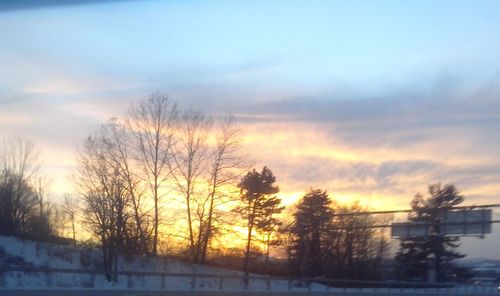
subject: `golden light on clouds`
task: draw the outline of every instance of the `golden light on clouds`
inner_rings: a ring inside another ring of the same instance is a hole
[[[281,190],[280,195],[287,206],[294,203],[311,187],[327,190],[331,197],[343,204],[358,201],[367,206],[375,208],[407,208],[412,197],[418,192],[424,192],[428,184],[435,182],[461,182],[460,175],[454,175],[450,178],[454,171],[464,169],[478,170],[482,166],[490,166],[494,164],[489,156],[479,153],[466,154],[467,149],[473,141],[462,139],[450,146],[444,145],[431,134],[430,139],[413,145],[392,145],[389,140],[381,145],[358,145],[343,138],[343,133],[336,134],[337,127],[321,123],[268,121],[256,122],[244,122],[240,124],[244,133],[243,143],[245,152],[249,154],[257,170],[266,165],[272,169],[276,176]],[[74,192],[72,176],[76,169],[76,156],[79,144],[90,131],[81,130],[65,144],[52,142],[47,138],[33,139],[42,150],[46,171],[50,174],[51,190],[55,195],[61,195],[65,192]],[[468,177],[470,182],[486,182],[472,186],[457,183],[458,188],[473,197],[483,201],[500,192],[500,188],[495,183],[495,174],[488,179],[488,175],[482,174]],[[30,124],[30,116],[8,115],[0,117],[2,122]],[[107,118],[114,114],[104,109],[98,111],[95,106],[87,110],[89,114],[99,114],[98,118]],[[87,113],[80,103],[72,103],[66,107],[68,111],[77,110]],[[214,144],[214,134],[208,138],[210,146]],[[443,141],[452,141],[445,137]]]
[[[288,205],[299,199],[309,187],[327,190],[331,197],[342,204],[349,204],[358,201],[363,205],[376,209],[395,209],[408,208],[414,195],[419,192],[425,193],[427,185],[438,182],[460,182],[460,178],[450,177],[454,170],[489,164],[491,159],[484,155],[469,154],[467,149],[472,144],[471,140],[459,139],[457,144],[448,137],[436,139],[433,138],[415,145],[402,145],[385,144],[378,146],[357,145],[344,140],[335,134],[336,129],[319,123],[295,122],[248,123],[245,127],[247,134],[244,141],[259,165],[268,165],[275,173],[281,189],[280,195]],[[500,190],[491,184],[468,188],[466,184],[457,183],[458,188],[474,197],[483,193],[489,195]],[[443,145],[443,142],[453,143],[453,145]],[[482,181],[486,176],[482,175]]]

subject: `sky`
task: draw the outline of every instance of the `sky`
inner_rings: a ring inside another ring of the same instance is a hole
[[[129,105],[155,92],[166,94],[181,107],[201,110],[214,116],[234,115],[245,131],[245,145],[258,167],[268,165],[277,177],[283,199],[288,204],[297,200],[310,187],[326,189],[339,203],[359,202],[375,209],[406,209],[417,192],[425,193],[431,183],[454,183],[466,198],[465,204],[500,203],[500,3],[496,1],[146,1],[119,1],[30,9],[0,10],[0,137],[18,136],[35,142],[44,159],[44,168],[51,181],[50,193],[56,197],[73,190],[70,176],[75,172],[75,158],[84,138],[110,117],[125,115]],[[500,258],[492,245],[500,240],[500,229],[494,224],[494,234],[484,240],[467,240],[463,246],[468,250],[480,248],[487,250],[474,255]]]

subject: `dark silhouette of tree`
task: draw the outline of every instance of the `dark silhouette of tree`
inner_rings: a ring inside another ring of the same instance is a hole
[[[30,220],[28,232],[30,232],[32,237],[38,241],[51,237],[55,233],[55,229],[53,227],[51,219],[52,213],[52,205],[46,200],[46,196],[44,188],[48,187],[47,186],[47,181],[40,177],[35,179],[35,183],[33,186],[36,198],[37,204],[37,209],[36,214],[32,216]],[[37,242],[37,252],[40,246]]]
[[[10,171],[2,173],[0,183],[0,233],[5,234],[26,234],[29,228],[28,227],[30,219],[36,215],[37,199],[36,194],[32,186],[25,180],[23,180],[20,176],[14,175]]]
[[[331,202],[326,192],[318,189],[310,189],[302,198],[298,203],[296,212],[293,215],[294,220],[289,230],[292,234],[292,238],[289,253],[292,273],[307,277],[312,277],[324,275],[325,268],[328,263],[325,261],[329,247],[330,241],[329,239],[333,212],[330,206]]]
[[[131,181],[124,168],[125,162],[120,156],[124,148],[120,137],[122,128],[114,119],[102,126],[98,133],[88,137],[85,141],[83,149],[78,158],[79,166],[77,180],[78,190],[83,202],[84,221],[93,236],[100,241],[103,257],[103,266],[108,280],[117,280],[117,276],[112,272],[117,270],[119,253],[134,254],[143,252],[145,247],[141,245],[142,240],[141,235],[137,230],[134,198],[135,190],[129,186],[136,181]]]
[[[264,231],[277,221],[272,216],[283,211],[284,207],[280,206],[281,199],[274,195],[279,192],[279,187],[275,185],[276,179],[269,168],[264,167],[260,173],[255,170],[247,173],[240,182],[238,186],[240,188],[242,204],[234,210],[241,214],[246,221],[247,233],[247,238],[244,261],[243,267],[246,277],[249,273],[249,264],[252,238],[254,230],[259,231]]]
[[[143,205],[148,186],[142,182],[140,165],[138,166],[134,161],[134,146],[133,137],[127,127],[119,122],[117,118],[111,118],[102,130],[104,143],[107,148],[106,160],[109,165],[113,167],[118,176],[124,191],[123,193],[127,198],[127,205],[126,210],[130,212],[131,218],[127,226],[127,252],[145,255],[151,254],[152,237],[150,229],[154,229],[154,222],[151,226],[150,215]]]
[[[436,276],[436,280],[443,281],[447,279],[448,270],[452,267],[452,261],[466,256],[455,251],[459,246],[459,237],[455,237],[445,236],[441,234],[440,229],[444,214],[447,210],[462,203],[464,198],[458,191],[453,184],[448,184],[444,186],[440,184],[434,184],[429,186],[429,195],[426,199],[420,194],[416,195],[412,202],[412,212],[409,221],[425,223],[428,225],[428,235],[424,237],[417,237],[401,239],[400,248],[395,258],[397,263],[397,273],[402,277],[406,279],[418,278],[423,279],[428,275],[427,273],[429,269],[434,269]]]
[[[371,227],[376,224],[384,224],[378,222],[378,219],[370,215],[363,214],[367,209],[363,208],[357,201],[349,206],[336,206],[335,211],[336,215],[333,217],[332,226],[328,240],[330,241],[326,259],[329,263],[324,273],[329,277],[349,279],[375,279],[379,278],[383,259],[387,252],[388,248],[388,243],[380,229]]]
[[[5,234],[13,234],[28,235],[33,238],[38,240],[48,238],[53,235],[52,225],[50,223],[50,206],[46,201],[44,191],[45,184],[39,175],[40,167],[40,163],[37,150],[32,142],[22,140],[18,138],[5,138],[0,143],[0,233]]]
[[[229,117],[215,126],[211,117],[197,111],[183,112],[179,118],[175,139],[175,143],[172,147],[172,160],[169,164],[172,180],[179,196],[183,197],[185,207],[188,248],[188,252],[191,262],[205,264],[209,243],[212,238],[221,231],[220,225],[224,224],[227,211],[220,211],[224,204],[236,199],[226,192],[235,186],[243,171],[247,159],[240,153],[239,130]],[[216,145],[209,145],[213,139]]]
[[[79,206],[79,200],[74,196],[69,194],[65,194],[64,197],[63,203],[61,206],[61,210],[63,214],[64,214],[71,225],[70,224],[72,238],[73,242],[73,245],[76,246],[76,229],[75,225],[76,221],[76,216],[78,212]]]
[[[173,145],[172,161],[169,164],[169,168],[176,187],[178,192],[183,198],[185,203],[187,233],[188,231],[189,251],[190,258],[194,262],[199,262],[201,250],[201,238],[205,221],[206,199],[200,197],[198,189],[205,171],[207,162],[209,155],[209,148],[207,144],[208,135],[212,125],[212,119],[199,111],[187,111],[180,116],[177,129],[175,145]],[[195,226],[197,221],[199,227]]]
[[[241,153],[241,129],[235,125],[233,117],[229,116],[219,122],[218,132],[216,136],[216,146],[209,158],[208,170],[209,174],[208,179],[209,189],[203,204],[206,205],[206,211],[203,210],[204,215],[198,215],[203,223],[200,222],[200,228],[199,243],[201,247],[200,263],[205,264],[209,245],[215,234],[221,233],[221,225],[228,224],[227,217],[229,216],[227,212],[220,210],[220,207],[234,200],[231,194],[227,194],[221,189],[228,186],[234,185],[248,167],[247,157]]]
[[[238,200],[238,190],[235,185],[248,168],[246,157],[241,153],[240,130],[234,123],[231,117],[225,118],[217,125],[212,124],[212,117],[197,111],[178,112],[176,105],[161,94],[154,94],[131,107],[124,125],[114,117],[100,128],[99,132],[87,139],[84,150],[80,157],[80,168],[77,182],[81,189],[80,196],[89,197],[96,203],[97,196],[89,194],[89,185],[96,187],[99,183],[103,189],[112,188],[108,182],[112,182],[122,190],[113,197],[124,200],[124,212],[127,216],[123,246],[127,253],[154,255],[158,252],[158,242],[162,234],[185,239],[188,243],[186,254],[193,262],[204,263],[212,240],[222,233],[234,213],[228,210]],[[185,212],[173,211],[167,216],[161,212],[169,206],[166,202],[175,200],[176,197],[182,197],[185,207]],[[186,222],[186,232],[162,233],[159,226],[173,225],[181,220]],[[74,222],[72,211],[64,210]],[[107,192],[101,192],[98,197],[106,196]],[[102,208],[96,207],[94,212]]]
[[[282,240],[286,247],[291,274],[307,277],[315,277],[319,276],[331,278],[354,279],[375,279],[379,278],[381,267],[388,248],[387,242],[383,234],[372,226],[378,223],[376,219],[361,212],[367,211],[357,202],[349,206],[333,205],[326,191],[315,189],[310,189],[299,202],[293,215],[293,222],[282,230]]]
[[[149,187],[148,193],[154,204],[152,254],[157,256],[158,248],[160,217],[160,205],[164,196],[161,192],[161,187],[166,183],[169,176],[169,171],[168,166],[171,159],[171,151],[173,135],[177,118],[177,109],[176,105],[171,103],[166,96],[159,94],[154,94],[130,108],[130,118],[128,122],[129,127],[135,138],[136,147],[143,172],[142,176],[143,180]]]
[[[264,269],[262,273],[267,274],[269,264],[270,254],[271,248],[279,246],[280,242],[279,238],[276,237],[277,232],[280,230],[284,223],[277,218],[272,214],[281,212],[282,210],[277,209],[281,206],[278,204],[274,205],[277,211],[271,211],[269,218],[264,224],[261,228],[261,232],[265,238],[260,241],[265,244],[265,251]]]

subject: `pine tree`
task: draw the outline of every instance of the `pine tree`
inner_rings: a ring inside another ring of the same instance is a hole
[[[441,184],[434,184],[429,186],[429,197],[425,198],[420,194],[416,195],[412,202],[412,212],[409,221],[425,223],[428,225],[428,235],[424,237],[417,237],[400,240],[400,249],[396,255],[397,269],[398,274],[405,279],[418,278],[422,279],[426,277],[428,268],[434,269],[437,281],[442,281],[446,280],[447,270],[452,267],[451,262],[456,259],[465,257],[466,256],[453,250],[459,247],[459,237],[453,237],[445,236],[440,233],[440,229],[445,211],[463,202],[464,198],[457,190],[454,185],[448,184],[443,187]]]
[[[249,273],[249,264],[252,236],[254,230],[268,230],[271,225],[276,222],[273,215],[282,212],[284,207],[280,206],[281,199],[274,195],[279,192],[279,187],[274,184],[276,179],[269,168],[264,167],[260,173],[255,170],[246,174],[238,185],[241,191],[241,199],[243,204],[237,207],[235,211],[241,214],[247,223],[247,242],[245,252],[244,265],[243,267],[246,277]]]
[[[294,222],[291,227],[290,230],[293,235],[289,261],[293,272],[305,277],[314,277],[324,274],[325,264],[325,260],[329,242],[328,238],[330,231],[333,214],[330,204],[331,202],[326,191],[310,189],[299,202],[296,212],[294,214]]]

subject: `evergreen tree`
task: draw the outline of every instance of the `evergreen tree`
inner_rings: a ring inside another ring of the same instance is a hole
[[[330,206],[331,202],[326,191],[322,191],[318,189],[310,189],[299,202],[296,212],[293,214],[294,222],[290,229],[293,236],[289,252],[291,268],[294,273],[306,277],[313,277],[323,275],[326,267],[325,260],[329,243],[329,238],[333,212]]]
[[[260,173],[255,170],[246,174],[238,185],[241,191],[241,195],[242,205],[238,206],[235,210],[243,216],[247,223],[247,242],[245,251],[244,266],[243,266],[246,277],[249,273],[249,264],[252,236],[254,230],[261,231],[268,230],[271,225],[277,222],[273,216],[283,211],[284,207],[280,206],[281,199],[274,195],[279,192],[279,187],[274,184],[276,179],[269,168],[264,167]]]
[[[318,189],[310,189],[299,202],[293,216],[294,222],[283,231],[288,233],[286,240],[290,267],[292,274],[307,277],[320,277],[351,279],[379,279],[383,260],[387,250],[387,243],[382,232],[376,230],[373,226],[377,224],[378,220],[368,215],[361,213],[368,211],[357,202],[349,206],[332,205],[330,198],[326,192]]]
[[[429,186],[429,195],[426,199],[420,194],[416,195],[412,202],[412,212],[409,221],[425,223],[428,225],[428,235],[424,237],[417,237],[401,239],[400,248],[396,256],[397,268],[397,272],[402,278],[406,279],[419,278],[424,279],[429,269],[435,270],[437,280],[442,281],[447,280],[448,270],[452,268],[451,262],[456,259],[466,257],[454,250],[459,247],[459,237],[451,237],[442,235],[440,229],[443,222],[444,213],[451,208],[458,205],[463,202],[464,198],[457,190],[454,185],[450,184],[443,186],[440,184],[434,184]]]

